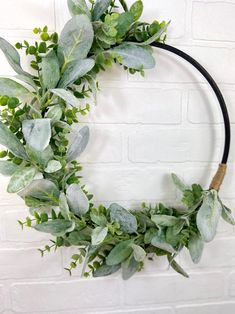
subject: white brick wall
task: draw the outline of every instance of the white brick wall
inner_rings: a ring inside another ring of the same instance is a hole
[[[173,171],[182,175],[189,184],[196,180],[207,186],[221,156],[221,146],[223,142],[222,120],[216,100],[205,81],[189,64],[166,52],[156,50],[157,69],[146,72],[145,78],[129,75],[117,66],[100,76],[102,92],[98,95],[98,106],[93,108],[90,115],[82,120],[91,127],[91,141],[86,151],[81,158],[84,165],[84,180],[95,197],[95,201],[108,204],[114,200],[126,205],[137,206],[142,201],[156,202],[158,200],[174,201],[178,197],[167,175]],[[192,265],[186,251],[178,258],[192,278],[185,279],[168,270],[166,261],[157,257],[154,262],[147,261],[143,272],[127,282],[123,282],[118,274],[108,279],[84,280],[79,277],[79,269],[71,279],[63,269],[75,249],[66,249],[41,259],[35,248],[43,246],[48,238],[46,235],[28,230],[22,232],[15,221],[27,216],[27,211],[19,197],[6,194],[7,179],[1,177],[0,196],[1,209],[0,214],[0,313],[9,314],[17,313],[108,314],[235,314],[235,237],[233,228],[221,222],[216,240],[207,246],[200,265]],[[145,5],[144,18],[149,21],[159,17],[172,21],[169,33],[169,43],[189,53],[205,66],[220,85],[228,105],[234,131],[235,115],[235,39],[234,26],[235,0],[143,0]],[[12,43],[26,39],[31,41],[35,38],[30,30],[34,27],[48,25],[50,30],[60,30],[69,17],[65,0],[49,0],[45,1],[33,0],[1,0],[0,5],[0,36],[6,37]],[[229,174],[226,178],[221,194],[231,208],[235,207],[234,143],[233,143],[229,166]],[[0,75],[13,75],[12,71],[0,52]],[[28,64],[23,56],[24,68],[28,69]]]

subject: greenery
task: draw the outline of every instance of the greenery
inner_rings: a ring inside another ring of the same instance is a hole
[[[142,205],[142,210],[127,210],[117,204],[112,204],[107,208],[101,205],[96,209],[92,202],[92,195],[87,191],[80,174],[82,168],[77,159],[85,149],[89,139],[89,128],[85,125],[78,130],[70,126],[78,124],[81,117],[89,113],[90,104],[82,105],[87,98],[94,97],[98,89],[97,74],[117,63],[132,74],[138,72],[143,76],[145,69],[154,68],[155,62],[152,53],[151,42],[165,42],[168,23],[155,21],[151,24],[139,21],[143,10],[142,1],[138,0],[129,9],[124,0],[119,1],[122,11],[117,7],[118,1],[110,0],[68,0],[68,6],[72,16],[60,34],[48,32],[48,27],[35,28],[34,33],[41,38],[33,44],[26,41],[16,44],[16,48],[24,50],[31,60],[32,74],[25,72],[21,67],[20,56],[16,49],[4,39],[0,37],[0,48],[17,74],[15,80],[0,77],[0,142],[5,148],[0,154],[0,173],[10,177],[8,192],[18,194],[29,208],[30,214],[24,221],[18,221],[22,228],[27,227],[53,235],[51,243],[40,249],[41,255],[61,247],[77,246],[78,252],[72,256],[70,265],[66,268],[70,274],[79,264],[83,264],[82,275],[88,277],[91,273],[94,277],[107,276],[122,268],[123,279],[127,279],[143,268],[145,257],[152,259],[154,255],[167,257],[170,266],[178,272],[187,277],[187,273],[176,263],[175,258],[184,247],[188,249],[194,263],[200,262],[204,242],[209,242],[214,238],[220,215],[231,224],[235,224],[229,209],[223,205],[215,190],[203,190],[198,184],[188,188],[176,175],[172,175],[173,181],[183,194],[182,206],[175,208],[161,204],[154,206]]]

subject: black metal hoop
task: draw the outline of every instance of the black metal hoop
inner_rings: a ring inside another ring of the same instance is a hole
[[[179,56],[187,61],[197,69],[205,78],[210,85],[214,92],[216,96],[220,106],[223,117],[225,134],[225,138],[223,155],[222,159],[221,164],[227,164],[230,148],[231,136],[231,132],[230,121],[228,112],[226,104],[223,96],[218,86],[214,80],[204,67],[200,64],[193,58],[184,52],[176,48],[166,44],[160,43],[152,43],[151,45],[157,48],[158,48],[169,51]]]

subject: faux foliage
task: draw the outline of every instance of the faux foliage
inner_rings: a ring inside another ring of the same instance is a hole
[[[155,21],[151,24],[140,21],[143,10],[142,0],[135,1],[129,8],[124,0],[89,0],[68,0],[68,7],[72,17],[65,25],[60,35],[56,33],[49,33],[47,27],[35,28],[34,33],[41,38],[33,44],[26,41],[16,44],[16,49],[4,39],[0,37],[0,47],[16,74],[16,79],[0,78],[0,143],[5,149],[0,152],[0,174],[10,177],[8,188],[8,193],[17,193],[25,202],[29,209],[30,214],[24,222],[19,221],[22,228],[26,226],[53,236],[50,244],[39,250],[42,255],[60,247],[77,246],[78,252],[72,256],[70,265],[66,268],[71,275],[73,269],[83,263],[82,273],[86,278],[91,274],[95,277],[108,276],[122,269],[122,277],[127,280],[136,272],[143,268],[146,256],[151,260],[153,256],[166,256],[172,268],[187,278],[188,275],[174,259],[185,246],[188,250],[194,263],[199,263],[205,243],[213,240],[220,217],[232,225],[235,223],[230,210],[223,204],[215,190],[203,190],[201,186],[195,184],[188,188],[174,173],[171,178],[182,194],[182,205],[176,208],[159,204],[152,206],[143,203],[141,211],[133,209],[129,211],[117,204],[112,204],[107,208],[101,205],[97,208],[92,203],[92,196],[83,184],[80,172],[82,168],[77,160],[87,146],[90,136],[88,126],[79,125],[80,117],[89,113],[90,104],[84,105],[84,101],[95,96],[98,89],[97,74],[117,63],[132,74],[138,72],[144,76],[144,70],[153,68],[155,64],[150,44],[154,42],[165,42],[168,23]],[[31,58],[32,73],[24,72],[17,49],[24,50]],[[78,127],[72,128],[75,123]]]

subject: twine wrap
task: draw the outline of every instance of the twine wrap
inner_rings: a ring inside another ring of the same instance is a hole
[[[211,184],[210,185],[210,189],[215,189],[213,190],[219,191],[224,179],[226,173],[227,165],[225,164],[220,164],[216,173],[212,180]]]

